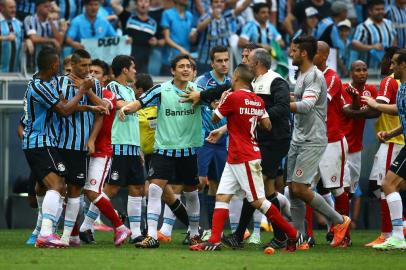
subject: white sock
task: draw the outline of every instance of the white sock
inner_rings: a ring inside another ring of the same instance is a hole
[[[157,239],[157,231],[158,221],[160,216],[161,210],[161,199],[163,191],[162,188],[155,184],[151,183],[149,186],[148,198],[147,213],[148,235],[154,238],[155,239]]]
[[[163,223],[160,230],[161,233],[168,237],[171,237],[173,226],[174,225],[176,221],[176,217],[171,210],[168,205],[165,204],[165,206],[163,216]],[[181,194],[175,194],[175,197],[180,200]]]
[[[69,239],[77,218],[79,211],[81,202],[80,201],[80,197],[76,197],[78,198],[68,198],[66,207],[65,211],[64,228],[62,238],[65,239]]]
[[[42,205],[44,198],[44,196],[36,196],[37,203],[38,207],[38,211],[37,220],[36,226],[33,232],[31,233],[34,235],[38,235],[41,229],[42,219]]]
[[[403,230],[402,209],[403,211],[402,200],[400,195],[398,192],[394,192],[387,195],[386,198],[390,212],[390,215],[392,223],[393,230],[392,232],[392,236],[399,240],[404,240]]]
[[[89,204],[89,208],[85,215],[84,220],[80,228],[80,232],[85,232],[83,231],[92,230],[93,232],[93,225],[95,221],[99,216],[100,218],[100,211],[94,203]]]
[[[200,211],[200,201],[198,196],[198,192],[196,189],[195,191],[189,192],[184,192],[185,199],[186,203],[186,210],[188,214],[189,219],[189,223],[190,235],[192,237],[198,235],[199,235],[199,231]]]
[[[131,236],[133,239],[141,235],[141,220],[142,200],[142,196],[134,197],[132,196],[128,196],[127,209],[127,211],[130,227],[132,234]]]
[[[64,207],[63,208],[64,204],[65,197],[61,196],[59,201],[58,210],[56,217],[56,222],[54,222],[53,228],[53,232],[55,233],[57,228],[62,221],[63,220],[63,216],[62,215]]]
[[[329,193],[322,195],[322,196],[329,205],[334,209],[335,207],[335,203],[333,199],[333,197],[330,191]],[[326,218],[327,227],[327,231],[330,231],[330,229],[332,225],[331,221],[330,221]]]
[[[40,235],[45,236],[47,236],[53,233],[52,228],[53,230],[53,223],[55,222],[59,204],[60,197],[60,193],[54,190],[48,190],[45,195],[44,198],[42,205],[42,221]]]
[[[255,210],[253,216],[253,222],[254,228],[253,233],[256,234],[260,235],[260,227],[263,215],[259,210]]]
[[[231,231],[234,233],[238,226],[241,214],[242,207],[243,203],[243,200],[242,199],[235,196],[233,196],[229,204],[229,215]]]
[[[284,195],[278,192],[277,194],[277,198],[279,202],[280,206],[280,208],[282,215],[286,217],[289,221],[291,219],[290,204],[290,202],[288,198]]]

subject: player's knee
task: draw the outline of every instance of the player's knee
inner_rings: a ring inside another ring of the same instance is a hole
[[[143,196],[144,194],[144,186],[142,185],[131,185],[129,186],[128,187],[129,191],[129,195],[132,196],[136,197],[139,196]]]

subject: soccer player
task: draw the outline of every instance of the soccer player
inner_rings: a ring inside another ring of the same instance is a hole
[[[80,208],[81,203],[80,196],[86,180],[87,170],[87,142],[92,129],[94,118],[93,112],[87,107],[92,104],[105,107],[106,103],[101,99],[102,95],[102,89],[99,81],[92,79],[93,85],[91,85],[95,92],[91,91],[81,100],[82,109],[75,111],[71,116],[61,118],[58,146],[60,154],[69,170],[65,178],[67,186],[67,202],[65,211],[64,230],[61,240],[65,243],[74,246],[80,245],[79,232],[77,224],[75,224]],[[76,50],[73,54],[71,59],[72,71],[69,75],[59,77],[58,82],[60,93],[67,102],[75,97],[78,90],[78,83],[87,79],[89,76],[91,61],[90,54],[84,50]]]
[[[206,182],[206,178],[208,178],[208,190],[206,198],[206,204],[209,224],[209,228],[211,228],[212,217],[215,204],[215,197],[217,189],[226,160],[227,154],[227,136],[222,136],[220,140],[214,144],[205,141],[203,145],[198,151],[197,155],[198,165],[199,181],[202,183]],[[206,90],[212,90],[220,85],[230,89],[231,83],[230,77],[227,75],[229,70],[229,53],[227,48],[223,46],[215,46],[210,50],[210,55],[212,70],[198,77],[195,81],[197,85]],[[213,101],[213,104],[202,106],[202,113],[204,137],[205,139],[212,130],[216,129],[226,124],[226,119],[224,119],[215,124],[211,123],[211,118],[213,110],[216,106],[216,101]],[[210,236],[210,230],[205,232],[201,240],[207,240]]]
[[[160,247],[157,238],[157,229],[158,219],[161,212],[161,198],[164,194],[164,201],[170,206],[172,211],[179,211],[182,206],[174,196],[169,184],[183,184],[184,195],[186,200],[186,207],[189,218],[190,234],[192,244],[199,242],[200,238],[198,230],[200,215],[200,206],[197,189],[198,183],[197,176],[197,165],[196,148],[202,146],[202,122],[200,105],[192,108],[191,104],[179,102],[181,94],[191,88],[200,89],[195,83],[189,82],[193,72],[191,59],[189,55],[180,54],[171,61],[171,71],[173,75],[173,80],[157,85],[144,94],[141,99],[133,102],[121,108],[120,113],[120,119],[126,121],[126,114],[130,114],[148,106],[158,106],[158,113],[154,149],[148,178],[150,182],[148,196],[148,205],[147,209],[148,215],[148,235],[141,243],[136,243],[136,247],[149,248]]]
[[[374,245],[373,248],[380,250],[406,249],[406,244],[403,233],[403,228],[402,213],[403,207],[401,198],[399,192],[400,187],[406,183],[404,183],[406,175],[405,166],[406,150],[404,146],[392,164],[382,183],[382,188],[385,194],[389,210],[392,227],[392,235],[388,238],[383,243]],[[406,136],[406,109],[404,99],[406,92],[406,50],[401,50],[392,57],[392,66],[394,74],[394,78],[400,80],[401,85],[396,96],[396,106],[387,104],[380,104],[372,102],[367,103],[380,111],[394,115],[395,114],[399,114],[401,122],[400,126],[388,132],[384,131],[378,132],[377,136],[380,141],[385,141],[402,133]],[[367,97],[366,100],[372,100]]]
[[[90,68],[90,75],[99,81],[102,86],[102,87],[106,87],[109,82],[110,78],[110,69],[109,65],[105,62],[99,59],[93,59]]]
[[[212,122],[215,123],[227,116],[227,127],[230,137],[229,151],[227,160],[216,195],[216,204],[213,216],[212,233],[210,239],[206,242],[190,246],[190,250],[201,250],[212,251],[221,249],[221,236],[224,224],[228,216],[228,211],[229,203],[233,195],[240,193],[244,194],[253,207],[260,210],[264,214],[287,233],[289,238],[287,246],[287,250],[292,251],[296,250],[297,232],[282,216],[276,207],[265,198],[264,185],[261,170],[261,155],[256,138],[255,130],[258,124],[266,130],[271,131],[271,123],[267,114],[264,101],[254,93],[251,92],[251,83],[254,78],[254,74],[244,65],[239,65],[234,72],[232,79],[232,86],[233,92],[225,94],[219,106],[215,111],[212,117]],[[210,141],[210,135],[207,139]]]
[[[337,73],[332,69],[327,66],[327,61],[330,51],[329,45],[323,41],[317,41],[317,52],[313,60],[313,64],[323,73],[327,86],[327,135],[328,143],[320,161],[318,173],[315,178],[315,187],[321,178],[322,184],[318,190],[324,197],[328,196],[327,202],[330,202],[331,192],[334,197],[334,206],[336,211],[343,215],[349,216],[349,199],[348,194],[344,189],[343,183],[344,175],[344,168],[346,163],[346,159],[348,151],[348,147],[343,128],[345,121],[345,117],[342,111],[344,104],[342,94],[342,83]],[[346,237],[342,244],[348,246],[350,241],[349,237]]]
[[[107,101],[109,105],[109,115],[95,115],[94,125],[87,144],[90,157],[88,175],[84,188],[84,192],[86,196],[112,223],[115,229],[114,238],[114,245],[119,246],[130,237],[131,232],[122,222],[112,205],[109,199],[102,192],[104,182],[110,169],[112,152],[111,137],[112,126],[115,118],[116,106],[116,97],[114,93],[107,89],[103,89],[103,100]]]
[[[303,234],[305,234],[304,222],[305,214],[305,203],[308,203],[312,208],[325,216],[333,225],[334,238],[330,245],[335,247],[341,244],[349,228],[350,222],[349,217],[338,213],[326,202],[322,196],[309,189],[313,177],[316,173],[322,156],[327,145],[327,133],[325,120],[327,107],[327,86],[322,72],[317,69],[313,64],[313,59],[317,52],[317,42],[313,37],[307,36],[303,36],[292,41],[290,56],[292,57],[293,64],[299,67],[299,74],[294,92],[295,101],[290,102],[290,109],[295,115],[291,146],[288,154],[287,177],[291,201],[291,212],[293,224]]]
[[[46,186],[47,190],[43,200],[42,205],[38,206],[42,208],[42,220],[40,233],[36,241],[36,246],[48,248],[57,247],[66,247],[67,245],[58,238],[53,232],[53,226],[56,221],[57,212],[61,202],[60,198],[64,188],[64,181],[63,177],[68,174],[65,164],[60,157],[56,147],[56,138],[50,130],[51,118],[48,117],[53,110],[62,116],[67,116],[73,113],[78,104],[88,91],[93,84],[92,80],[85,80],[81,83],[75,96],[68,102],[62,102],[59,98],[53,78],[58,74],[59,68],[59,58],[58,54],[54,49],[48,48],[44,48],[38,53],[37,63],[39,71],[29,83],[24,99],[25,106],[23,141],[23,149],[34,178]]]

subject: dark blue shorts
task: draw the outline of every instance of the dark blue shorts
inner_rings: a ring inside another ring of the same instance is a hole
[[[197,152],[198,166],[198,171],[199,177],[205,177],[207,176],[209,180],[213,180],[219,182],[227,159],[227,148],[222,145],[217,145],[205,143]]]

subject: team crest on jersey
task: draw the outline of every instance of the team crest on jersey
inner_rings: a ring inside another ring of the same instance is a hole
[[[65,172],[66,169],[63,163],[58,163],[57,166],[57,168],[59,172]]]
[[[119,173],[117,171],[113,171],[111,174],[111,179],[114,180],[118,180],[119,178]]]
[[[295,173],[295,174],[297,177],[301,177],[303,175],[303,171],[301,169],[297,169]]]
[[[332,176],[331,179],[332,182],[336,182],[337,178],[336,176]]]
[[[363,96],[371,97],[371,92],[366,90],[367,91],[363,91]]]
[[[91,179],[90,182],[91,185],[96,185],[96,181],[97,183],[96,179]]]

